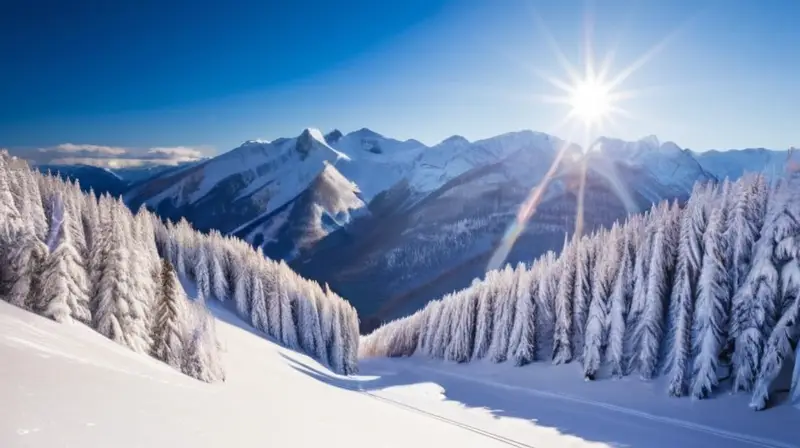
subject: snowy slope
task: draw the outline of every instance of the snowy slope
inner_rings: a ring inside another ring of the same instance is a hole
[[[312,245],[332,232],[345,226],[356,217],[368,214],[365,204],[359,196],[360,192],[357,186],[344,177],[334,166],[326,162],[323,170],[302,193],[277,210],[260,216],[236,229],[231,233],[247,241],[256,247],[262,247],[267,253],[276,258],[291,259],[295,253]]]
[[[511,368],[494,365],[455,366],[416,359],[366,361],[360,376],[343,379],[308,358],[280,347],[245,328],[227,310],[215,309],[228,374],[226,383],[205,384],[191,379],[149,358],[135,354],[78,325],[60,325],[0,302],[0,359],[0,397],[0,445],[5,448],[30,447],[218,447],[297,446],[366,447],[453,446],[466,447],[690,447],[798,447],[795,431],[798,413],[789,406],[754,415],[731,396],[700,402],[667,399],[652,392],[654,385],[633,380],[606,383],[605,388],[565,379],[575,375],[563,373],[572,366]]]

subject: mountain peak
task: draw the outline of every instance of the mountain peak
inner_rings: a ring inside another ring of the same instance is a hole
[[[330,132],[324,136],[325,141],[330,145],[337,143],[343,136],[342,132],[337,129],[334,129],[334,130]]]
[[[313,128],[306,128],[297,139],[295,148],[304,158],[308,155],[316,142],[322,143],[326,145],[324,137],[319,129]]]
[[[382,135],[365,127],[351,133],[352,134],[357,136],[361,138],[384,138]]]
[[[440,143],[443,144],[459,144],[461,145],[470,144],[469,139],[468,141],[465,137],[458,135],[454,135],[447,138]]]

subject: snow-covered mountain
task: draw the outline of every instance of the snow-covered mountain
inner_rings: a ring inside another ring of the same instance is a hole
[[[474,276],[482,274],[488,257],[516,217],[518,209],[549,168],[560,150],[567,151],[553,181],[548,185],[539,208],[510,253],[508,261],[526,260],[548,249],[559,250],[564,234],[574,230],[582,148],[553,136],[530,131],[513,132],[473,142],[456,135],[430,147],[416,140],[396,140],[365,128],[346,134],[336,130],[325,135],[317,129],[306,129],[300,136],[272,141],[249,141],[229,152],[177,172],[163,174],[134,187],[125,197],[133,208],[144,202],[165,218],[186,218],[201,230],[214,228],[242,237],[269,256],[291,260],[294,268],[309,277],[324,281],[356,303],[365,319],[380,311],[382,319],[413,311],[435,295],[465,286]],[[662,199],[686,199],[695,182],[740,176],[744,170],[765,169],[748,165],[747,151],[697,154],[651,136],[631,142],[608,138],[597,139],[587,154],[588,186],[583,208],[586,230],[608,225],[629,213],[641,211]],[[769,162],[777,165],[777,154]]]
[[[347,156],[329,146],[320,132],[315,129],[306,129],[299,137],[290,139],[280,139],[271,142],[259,141],[248,141],[236,149],[174,174],[162,176],[139,185],[126,194],[126,202],[135,208],[140,204],[147,204],[165,218],[186,217],[197,228],[204,230],[214,228],[224,232],[229,232],[256,218],[269,214],[294,199],[309,187],[325,167],[327,162],[335,165],[339,160],[346,160]]]
[[[761,148],[752,148],[737,150],[713,150],[701,152],[694,152],[693,155],[703,167],[707,171],[719,179],[729,178],[736,179],[740,177],[746,172],[757,172],[762,173],[769,178],[773,179],[784,175],[787,167],[791,163],[800,163],[800,154],[783,150],[772,150]]]

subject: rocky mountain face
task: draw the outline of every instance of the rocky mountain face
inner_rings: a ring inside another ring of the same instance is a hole
[[[602,137],[587,151],[549,135],[530,131],[513,132],[473,142],[456,135],[430,147],[416,140],[392,140],[366,128],[346,134],[336,130],[324,135],[316,129],[306,129],[300,136],[272,141],[249,141],[229,152],[179,171],[166,173],[134,186],[125,196],[131,207],[146,204],[170,220],[185,217],[199,229],[217,229],[240,237],[263,249],[266,256],[287,260],[301,274],[327,284],[356,305],[366,330],[378,322],[413,312],[434,297],[465,286],[484,273],[490,259],[509,228],[522,230],[505,262],[529,261],[547,250],[560,250],[566,235],[574,232],[578,208],[578,193],[585,164],[586,182],[583,205],[584,231],[608,225],[632,212],[639,212],[664,199],[685,200],[695,182],[742,176],[755,156],[749,150],[697,154],[651,136],[631,143]],[[561,150],[564,154],[529,223],[518,220],[519,208],[538,186]],[[785,152],[773,152],[753,169],[768,171]]]

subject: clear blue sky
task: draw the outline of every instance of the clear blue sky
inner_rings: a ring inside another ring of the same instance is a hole
[[[538,14],[573,65],[581,65],[586,16],[592,17],[594,50],[600,57],[616,48],[612,71],[616,73],[667,38],[661,49],[621,86],[641,94],[620,104],[632,114],[604,133],[629,140],[652,134],[693,149],[765,146],[780,149],[800,143],[800,3],[795,0],[649,0],[555,1],[513,0],[251,1],[9,0],[0,4],[0,147],[39,148],[69,143],[141,148],[183,146],[228,150],[247,139],[297,135],[306,126],[349,131],[365,127],[395,138],[416,138],[431,145],[455,133],[474,139],[523,128],[565,134],[554,126],[566,112],[565,107],[530,99],[534,95],[560,93],[534,74],[534,70],[566,78],[535,19]]]

